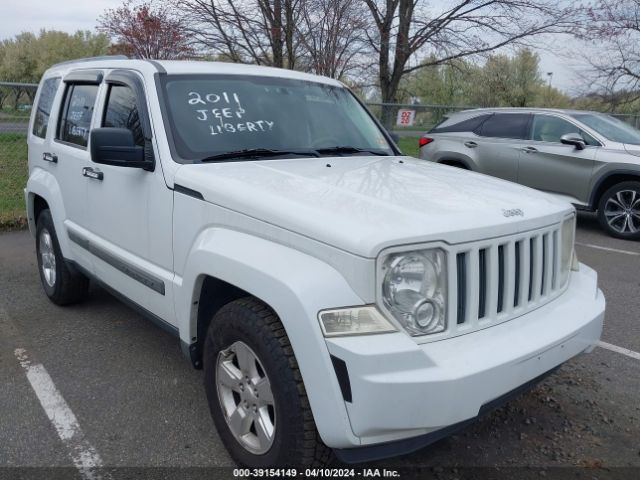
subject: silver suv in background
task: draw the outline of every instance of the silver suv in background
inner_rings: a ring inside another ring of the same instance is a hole
[[[605,114],[593,112],[549,109],[499,108],[495,109],[475,109],[453,113],[420,139],[420,158],[475,171],[515,182],[550,193],[568,200],[578,208],[597,212],[602,227],[611,235],[627,239],[640,239],[640,131],[623,122]]]

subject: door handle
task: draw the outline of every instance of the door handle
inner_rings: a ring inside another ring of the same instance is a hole
[[[56,154],[51,153],[47,152],[44,152],[42,158],[45,161],[53,163],[57,163],[58,162],[58,158]]]
[[[83,167],[82,171],[82,175],[89,178],[98,180],[102,181],[104,177],[104,175],[102,171],[94,169],[91,167]]]
[[[539,151],[534,147],[528,146],[521,149],[521,150],[526,153],[534,153]]]
[[[478,144],[476,142],[472,141],[466,141],[468,142],[464,142],[464,145],[469,148],[474,148],[478,146]]]

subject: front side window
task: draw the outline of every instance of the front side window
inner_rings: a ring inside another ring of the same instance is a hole
[[[532,129],[531,139],[535,141],[540,141],[557,143],[561,143],[561,137],[566,134],[577,134],[581,136],[587,145],[599,145],[596,140],[578,127],[567,121],[561,118],[549,115],[534,115]]]
[[[64,142],[84,147],[88,144],[89,133],[96,99],[98,90],[98,85],[70,84],[67,88],[65,100],[65,105],[60,119],[58,139]]]
[[[144,146],[144,136],[136,101],[136,96],[130,87],[122,85],[112,85],[109,89],[103,120],[103,127],[123,128],[132,131],[136,144],[140,146]]]
[[[608,115],[592,113],[573,114],[572,117],[588,126],[607,139],[616,142],[635,145],[640,145],[640,131],[628,124]]]
[[[162,87],[168,113],[168,124],[179,161],[192,162],[243,150],[266,149],[278,152],[289,152],[296,157],[317,156],[336,152],[335,147],[352,147],[351,154],[363,151],[389,156],[394,153],[384,134],[367,112],[346,88],[326,84],[285,78],[235,75],[200,75],[186,76],[172,75],[165,78]],[[342,148],[339,154],[350,154],[348,149]]]
[[[36,109],[32,133],[41,138],[45,138],[52,108],[54,99],[60,82],[60,78],[49,78],[43,82]]]
[[[498,113],[493,115],[484,122],[480,130],[480,135],[486,137],[491,137],[509,139],[526,139],[527,128],[530,116],[529,114],[522,114],[510,113],[506,114]]]

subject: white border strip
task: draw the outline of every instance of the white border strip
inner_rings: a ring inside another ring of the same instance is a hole
[[[601,246],[592,244],[587,244],[576,242],[575,245],[595,249],[611,252],[635,256],[640,256],[640,253],[632,251],[625,250],[606,247]]]
[[[95,470],[103,466],[102,461],[96,450],[85,438],[77,419],[54,384],[44,366],[40,364],[33,364],[28,357],[26,350],[19,348],[13,352],[25,371],[26,375],[46,414],[58,433],[59,437],[68,449],[72,462],[79,472],[81,477],[86,480],[110,479],[108,474],[101,475]]]
[[[640,361],[640,353],[621,347],[614,345],[601,341],[599,341],[597,345],[603,348],[635,359]]]

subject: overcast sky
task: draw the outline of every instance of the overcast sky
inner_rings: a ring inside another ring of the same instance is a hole
[[[73,32],[79,29],[88,30],[94,30],[96,26],[96,18],[107,8],[113,8],[121,4],[123,0],[0,0],[2,13],[0,17],[0,39],[11,37],[23,31],[29,31],[36,32],[43,28]],[[553,72],[552,85],[571,94],[578,87],[580,64],[569,66],[566,59],[561,58],[547,51],[539,50],[541,61],[540,67],[545,80],[548,72]],[[566,39],[556,37],[553,42],[559,50],[566,50]]]

